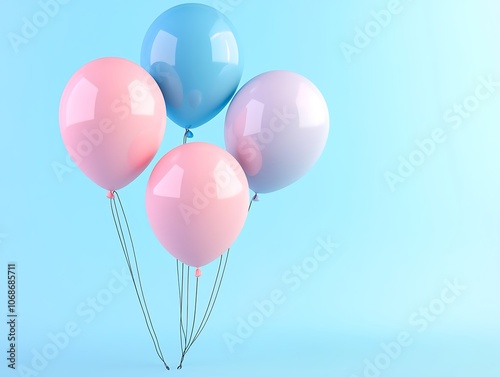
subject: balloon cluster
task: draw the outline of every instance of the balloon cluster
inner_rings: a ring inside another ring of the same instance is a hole
[[[184,4],[169,9],[157,18],[146,33],[141,50],[141,66],[122,58],[110,57],[94,60],[83,66],[71,77],[64,90],[60,104],[60,129],[65,146],[81,170],[94,182],[108,191],[108,197],[113,200],[117,191],[130,183],[142,173],[156,155],[164,136],[167,117],[185,130],[184,143],[165,154],[154,167],[146,187],[146,210],[153,232],[166,250],[182,263],[196,268],[196,279],[202,274],[199,268],[220,257],[235,240],[242,229],[248,213],[249,189],[256,193],[266,193],[278,190],[298,180],[315,164],[325,147],[329,128],[329,116],[326,103],[320,92],[307,78],[289,71],[270,71],[254,77],[236,93],[242,74],[243,64],[234,27],[224,15],[211,7],[199,4]],[[185,142],[194,135],[191,130],[206,123],[218,114],[229,102],[224,129],[226,150],[205,142]]]

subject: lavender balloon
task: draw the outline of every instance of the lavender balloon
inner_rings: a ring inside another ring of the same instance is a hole
[[[316,86],[303,76],[289,71],[270,71],[255,77],[242,87],[230,103],[225,122],[225,142],[227,150],[236,158],[243,168],[247,176],[250,188],[257,193],[268,193],[284,188],[302,177],[318,160],[325,146],[329,130],[329,115],[326,101]]]

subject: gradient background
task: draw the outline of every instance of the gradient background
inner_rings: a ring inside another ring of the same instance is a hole
[[[242,84],[261,72],[276,69],[294,70],[315,82],[326,98],[331,113],[331,131],[326,150],[317,165],[299,182],[278,192],[263,196],[252,210],[244,230],[234,246],[220,298],[207,328],[186,358],[182,372],[174,370],[179,357],[175,265],[173,258],[162,249],[149,227],[144,208],[145,185],[153,164],[136,181],[121,191],[137,245],[146,293],[171,374],[190,376],[364,376],[365,360],[373,361],[383,350],[381,344],[393,341],[401,331],[409,331],[413,340],[380,376],[412,376],[496,377],[500,376],[500,235],[500,178],[499,161],[500,86],[456,130],[442,120],[445,112],[474,93],[480,77],[500,79],[500,8],[495,0],[401,0],[402,11],[349,63],[341,52],[340,43],[353,43],[357,27],[364,28],[373,17],[372,12],[387,8],[388,1],[307,1],[221,0],[220,4],[231,4],[224,11],[238,29],[245,62]],[[157,359],[130,284],[88,324],[75,308],[96,296],[125,265],[114,230],[105,193],[75,168],[59,181],[51,166],[54,162],[65,164],[66,152],[59,135],[58,110],[60,96],[69,77],[86,62],[104,56],[122,56],[138,63],[142,39],[151,22],[162,12],[180,1],[70,1],[16,54],[6,35],[20,32],[24,17],[31,18],[40,8],[36,1],[0,0],[1,131],[0,140],[0,316],[6,311],[6,262],[18,263],[18,363],[30,367],[34,353],[50,342],[49,334],[62,331],[68,322],[75,322],[82,331],[37,375],[42,376],[162,376],[166,373]],[[384,178],[386,171],[397,172],[400,156],[408,156],[415,148],[415,140],[429,137],[436,126],[445,129],[447,140],[393,192]],[[247,339],[231,351],[224,340],[224,333],[235,334],[239,317],[246,318],[254,311],[253,301],[267,299],[275,288],[283,291],[287,300]],[[409,323],[410,315],[439,298],[446,281],[457,279],[468,288],[422,333]],[[309,256],[320,238],[330,237],[340,246],[293,292],[281,276]],[[223,146],[224,111],[208,124],[195,130],[195,139]],[[169,121],[164,142],[154,162],[182,140],[183,130]],[[2,324],[0,335],[0,354],[5,355],[7,326]],[[19,375],[7,368],[3,356],[0,364],[1,376]]]

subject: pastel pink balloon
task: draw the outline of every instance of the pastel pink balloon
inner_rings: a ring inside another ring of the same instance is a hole
[[[63,141],[71,157],[82,171],[98,185],[110,191],[119,189],[130,183],[144,170],[154,157],[162,141],[166,126],[166,109],[162,94],[154,79],[141,66],[121,58],[109,57],[95,60],[85,65],[74,74],[66,85],[60,102],[59,119]]]
[[[147,185],[146,196],[146,206],[148,218],[154,233],[165,249],[177,259],[190,266],[200,267],[214,260],[227,250],[237,238],[245,222],[248,213],[249,191],[247,179],[241,167],[234,157],[224,150],[212,144],[197,142],[182,145],[172,150],[162,157],[153,170]]]
[[[254,77],[240,89],[230,103],[225,120],[225,142],[227,150],[238,160],[247,175],[250,188],[257,193],[273,192],[289,185],[301,178],[318,160],[326,144],[329,131],[329,114],[326,101],[316,86],[306,78],[296,73],[288,71],[270,71]]]

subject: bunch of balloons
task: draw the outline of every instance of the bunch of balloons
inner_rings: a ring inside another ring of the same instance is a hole
[[[145,190],[147,215],[154,233],[165,249],[176,258],[179,290],[189,289],[189,267],[195,268],[196,290],[201,274],[200,267],[220,258],[219,269],[210,301],[195,333],[195,317],[189,334],[189,324],[181,320],[181,366],[185,355],[204,327],[213,308],[219,288],[227,260],[221,259],[242,230],[249,210],[250,188],[256,194],[273,192],[289,185],[303,176],[317,161],[325,146],[329,129],[329,117],[327,105],[320,91],[305,77],[289,71],[270,71],[253,78],[236,93],[242,76],[243,64],[234,27],[224,15],[211,7],[199,4],[183,4],[167,10],[154,21],[145,35],[141,55],[141,66],[122,58],[108,57],[91,61],[78,70],[67,83],[61,98],[59,116],[63,142],[74,161],[89,178],[106,190],[119,238],[157,354],[167,367],[151,319],[140,280],[140,274],[129,226],[117,191],[135,180],[153,160],[163,139],[167,117],[185,130],[184,143],[165,154],[153,169]],[[219,113],[229,102],[224,129],[226,150],[205,142],[186,143],[193,135],[192,130],[205,124]],[[181,307],[184,299],[180,293]]]

